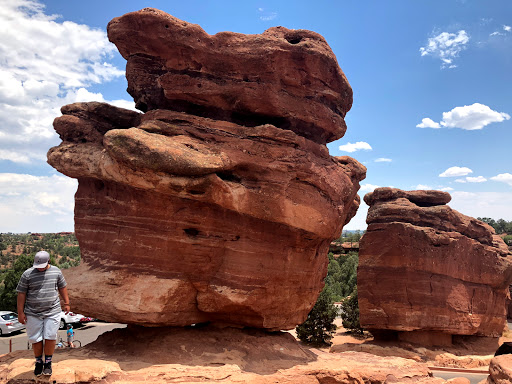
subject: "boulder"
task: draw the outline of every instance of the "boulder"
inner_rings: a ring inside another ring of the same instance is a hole
[[[346,130],[344,118],[352,104],[352,90],[332,51],[323,37],[315,32],[277,27],[271,28],[259,35],[247,35],[230,32],[220,32],[213,36],[206,33],[200,26],[187,23],[161,11],[149,7],[114,19],[107,25],[108,37],[118,48],[121,54],[127,61],[126,75],[128,82],[128,91],[134,98],[138,108],[144,111],[156,109],[169,109],[236,123],[249,127],[270,123],[279,128],[291,130],[316,142],[324,143],[341,138]]]
[[[485,223],[457,212],[446,205],[450,200],[450,194],[439,191],[403,191],[392,188],[379,188],[365,196],[364,200],[370,206],[367,218],[368,228],[360,243],[358,278],[358,289],[361,327],[373,330],[376,336],[397,330],[401,339],[405,341],[435,345],[451,344],[453,335],[469,335],[495,337],[501,336],[506,322],[506,304],[509,293],[508,288],[512,278],[512,257],[492,228]]]
[[[62,108],[63,116],[56,119],[54,125],[63,142],[49,151],[48,162],[65,175],[78,179],[79,185],[75,198],[75,229],[82,255],[82,265],[65,272],[74,309],[103,320],[148,326],[183,326],[197,323],[212,322],[277,330],[290,329],[303,322],[322,288],[328,261],[326,255],[331,241],[339,236],[343,227],[357,211],[359,182],[365,177],[366,168],[350,157],[331,157],[322,137],[339,136],[340,120],[328,114],[332,104],[324,93],[329,93],[343,111],[349,110],[351,99],[350,88],[324,40],[312,32],[279,29],[252,36],[225,33],[210,37],[198,27],[178,20],[157,10],[146,9],[113,20],[109,25],[109,36],[128,60],[127,76],[130,90],[139,105],[144,102],[148,107],[144,114],[94,102],[72,104]],[[219,94],[243,102],[245,112],[259,123],[231,118],[224,113],[212,114],[201,108],[180,108],[181,101],[218,110],[229,107],[219,104]],[[260,73],[263,93],[246,93],[250,86],[236,87],[230,83],[237,77],[251,76]],[[289,123],[280,126],[269,112],[258,113],[260,98],[280,106],[272,112]],[[203,90],[213,87],[212,91],[196,94],[174,76],[180,73],[196,80]],[[248,68],[247,56],[279,59],[278,70],[261,61]],[[305,78],[300,87],[287,84],[300,73]],[[294,44],[285,39],[293,34],[304,39]],[[317,72],[310,62],[329,64]],[[301,92],[313,95],[312,99],[303,99]],[[314,105],[315,116],[305,106]],[[298,107],[287,98],[297,98]],[[146,65],[135,65],[140,58]],[[331,122],[323,126],[323,118]]]
[[[496,357],[492,359],[489,368],[489,376],[486,384],[510,384],[512,381],[512,355],[508,354],[504,354]]]

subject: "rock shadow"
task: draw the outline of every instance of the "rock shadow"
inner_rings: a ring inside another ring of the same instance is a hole
[[[217,367],[225,365],[238,365],[242,371],[265,375],[270,374],[299,365],[304,365],[317,359],[315,354],[302,346],[289,332],[267,332],[263,330],[250,328],[220,328],[210,325],[201,327],[162,327],[148,328],[137,326],[130,326],[126,328],[113,330],[100,335],[96,341],[82,348],[89,358],[114,359],[123,370],[132,370],[154,365],[175,364],[194,366]]]

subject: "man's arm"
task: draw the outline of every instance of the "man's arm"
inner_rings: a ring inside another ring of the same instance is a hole
[[[26,316],[24,312],[24,308],[26,299],[26,293],[18,292],[17,297],[17,303],[18,321],[23,324],[26,324]]]
[[[66,286],[62,288],[59,288],[59,292],[63,300],[62,306],[64,311],[67,315],[68,312],[70,312],[70,303],[67,288],[67,286]]]

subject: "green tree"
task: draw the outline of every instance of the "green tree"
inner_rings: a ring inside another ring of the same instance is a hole
[[[21,255],[16,260],[14,263],[13,269],[9,270],[5,275],[4,282],[4,286],[2,291],[0,294],[0,307],[4,310],[9,310],[17,313],[17,295],[16,288],[21,276],[26,269],[30,268],[33,264],[33,256]]]
[[[356,252],[352,252],[347,255],[342,255],[335,259],[331,252],[329,255],[329,259],[328,270],[325,282],[326,285],[332,294],[335,301],[339,301],[350,294],[354,289],[357,283],[357,275],[358,255]]]
[[[501,234],[505,232],[508,222],[503,219],[499,219],[496,223],[496,225],[495,229],[497,234]]]
[[[296,328],[297,336],[301,341],[317,345],[330,344],[330,340],[335,332],[336,328],[334,321],[337,315],[337,310],[334,305],[334,301],[328,286],[325,286],[318,298],[313,308],[309,314],[305,322]]]
[[[343,327],[352,331],[356,331],[363,335],[364,330],[361,328],[359,320],[359,314],[358,299],[357,286],[350,296],[349,296],[342,301],[341,308],[341,314]]]

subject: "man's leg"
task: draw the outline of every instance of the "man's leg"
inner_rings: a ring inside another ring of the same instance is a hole
[[[34,355],[36,360],[34,372],[35,376],[41,376],[43,369],[43,361],[42,357],[43,349],[43,328],[44,324],[42,320],[36,317],[31,316],[27,316],[26,330],[29,340],[32,344]]]
[[[43,374],[48,376],[52,374],[52,362],[53,354],[55,349],[57,336],[60,322],[60,311],[57,314],[44,318],[44,348],[45,356]]]
[[[56,340],[45,340],[44,343],[44,352],[45,356],[52,356],[54,352],[56,345]]]
[[[32,345],[34,353],[34,356],[37,358],[42,356],[43,352],[43,341],[39,341],[41,342],[33,343]]]

